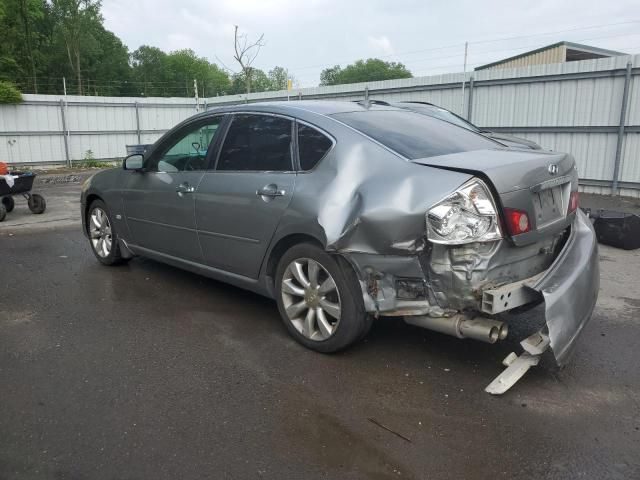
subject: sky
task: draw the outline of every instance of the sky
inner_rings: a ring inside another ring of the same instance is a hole
[[[640,0],[513,0],[509,1],[427,0],[103,0],[105,27],[118,35],[131,51],[146,44],[169,51],[187,48],[233,72],[239,70],[233,59],[234,24],[252,40],[264,34],[265,44],[253,65],[266,71],[277,65],[288,69],[300,87],[317,86],[322,69],[339,64],[344,66],[356,60],[373,57],[404,63],[415,77],[464,71],[464,42],[468,42],[467,70],[494,61],[563,40],[631,53],[640,53]]]

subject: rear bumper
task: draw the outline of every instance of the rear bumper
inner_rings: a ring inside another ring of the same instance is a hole
[[[570,234],[560,253],[544,271],[526,279],[492,288],[475,290],[469,279],[465,284],[472,293],[484,300],[477,303],[479,312],[490,315],[511,310],[515,307],[544,299],[543,309],[535,309],[545,318],[535,318],[535,325],[543,326],[545,322],[548,327],[551,348],[557,361],[561,365],[568,361],[580,333],[590,319],[597,300],[599,288],[599,264],[597,239],[590,220],[579,210],[572,223]],[[389,316],[418,316],[449,317],[467,310],[453,309],[445,305],[442,309],[432,297],[412,301],[398,299],[397,279],[407,278],[424,283],[426,295],[431,293],[423,268],[417,255],[399,256],[388,256],[371,254],[351,253],[344,256],[352,265],[359,279],[363,294],[365,310],[371,313]],[[487,305],[485,292],[499,297],[503,289],[511,300],[492,306]],[[445,289],[444,293],[452,300],[462,295],[455,290]],[[467,274],[473,275],[473,271],[462,271],[461,283]]]
[[[565,246],[549,269],[529,287],[543,295],[545,319],[549,332],[550,346],[559,365],[565,364],[569,359],[573,351],[578,337],[590,319],[597,300],[599,289],[599,263],[597,239],[590,221],[579,209],[570,234]]]

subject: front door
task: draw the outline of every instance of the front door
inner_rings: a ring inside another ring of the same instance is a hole
[[[279,116],[263,114],[236,114],[232,119],[214,170],[205,174],[197,191],[196,200],[196,219],[199,237],[206,263],[213,267],[251,278],[257,278],[262,260],[281,217],[292,197],[296,176],[293,166],[292,142],[293,122],[289,119]]]
[[[131,172],[123,196],[126,219],[132,237],[131,241],[136,245],[157,252],[186,260],[203,263],[196,230],[194,203],[196,190],[207,168],[215,142],[215,136],[223,117],[217,116],[189,124],[177,131],[151,152],[149,157],[145,159],[145,172]]]

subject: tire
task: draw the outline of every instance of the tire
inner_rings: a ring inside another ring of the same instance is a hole
[[[28,207],[33,214],[43,214],[46,209],[46,203],[45,198],[38,194],[30,194],[28,201]]]
[[[341,266],[336,259],[315,245],[305,243],[294,246],[287,251],[280,260],[277,268],[275,282],[276,299],[281,317],[289,333],[300,343],[310,349],[324,353],[331,353],[344,349],[358,340],[368,331],[372,320],[365,310],[361,290],[354,271],[349,265]],[[318,274],[310,273],[310,268]],[[315,275],[316,281],[312,280]]]
[[[5,208],[7,213],[8,213],[14,210],[15,204],[14,200],[11,196],[7,196],[2,198],[2,204],[3,204]]]
[[[96,200],[91,203],[87,212],[87,232],[91,249],[100,263],[109,266],[113,266],[125,263],[130,259],[122,257],[117,232],[114,225],[109,211],[105,203],[101,200]]]
[[[6,208],[3,203],[0,203],[0,222],[4,221],[5,217],[6,217],[7,212]]]

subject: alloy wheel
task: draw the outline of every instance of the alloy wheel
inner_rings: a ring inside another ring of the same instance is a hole
[[[308,339],[316,341],[323,341],[332,336],[336,330],[341,316],[341,304],[340,297],[336,283],[328,270],[315,260],[307,258],[301,258],[293,261],[287,266],[282,279],[281,292],[283,303],[287,317],[298,332]]]
[[[104,210],[97,207],[92,210],[90,217],[89,233],[92,245],[94,250],[99,257],[106,258],[111,253],[112,245],[112,230],[108,216]]]

